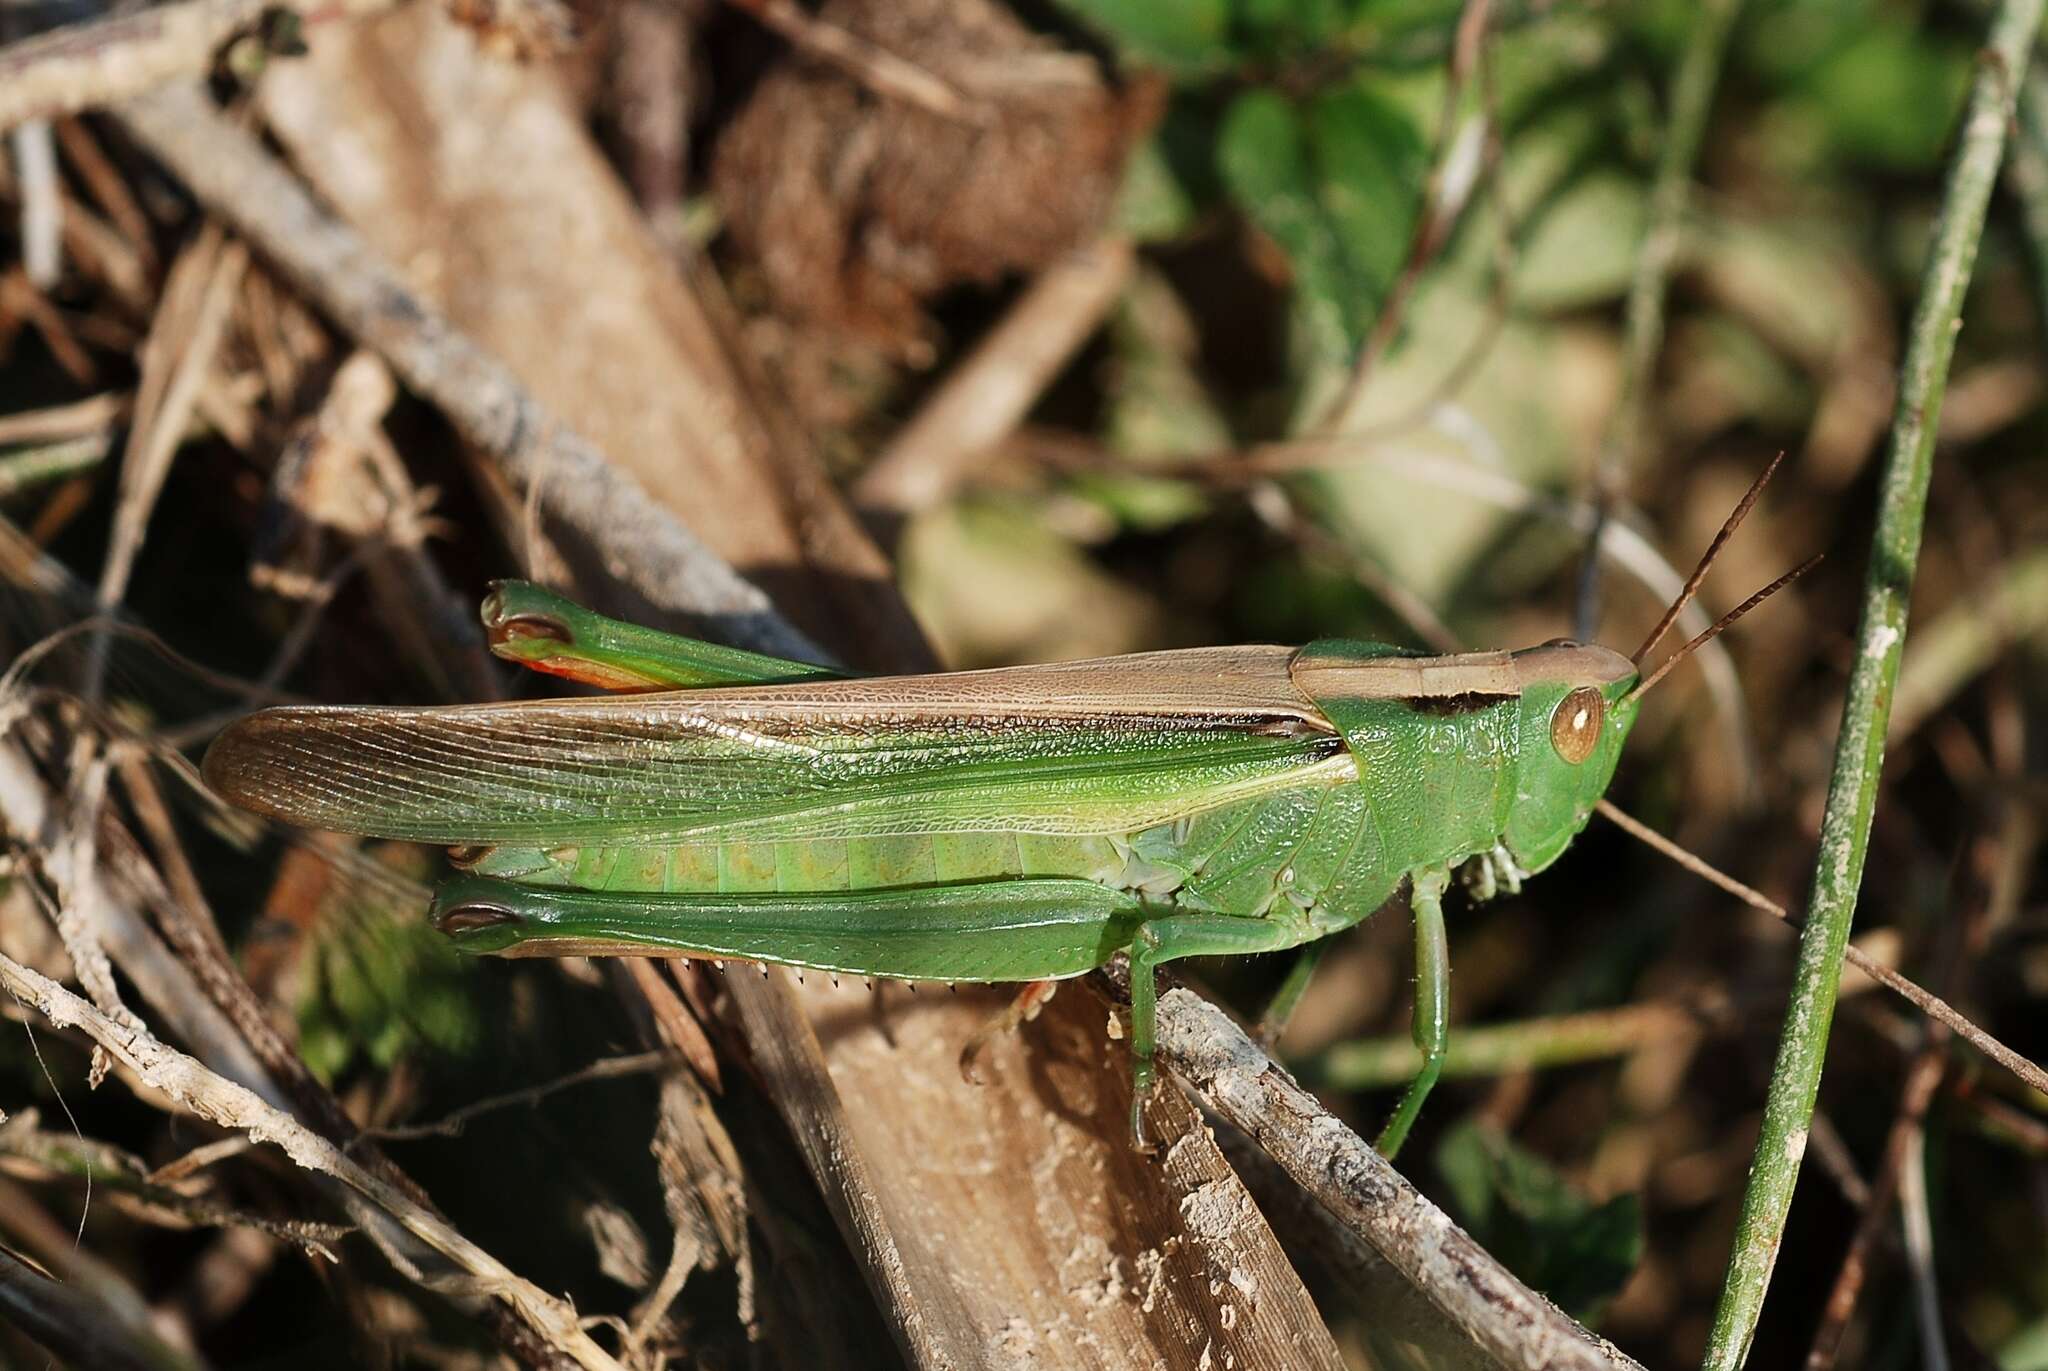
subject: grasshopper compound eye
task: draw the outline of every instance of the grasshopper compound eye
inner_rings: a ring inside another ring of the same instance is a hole
[[[1600,692],[1592,687],[1579,687],[1569,692],[1558,704],[1551,719],[1551,740],[1558,755],[1568,764],[1576,765],[1583,762],[1592,754],[1599,739],[1604,720],[1605,701]]]

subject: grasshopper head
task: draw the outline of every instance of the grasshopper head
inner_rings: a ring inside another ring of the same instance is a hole
[[[1626,657],[1602,647],[1559,640],[1512,654],[1520,686],[1519,741],[1515,802],[1502,839],[1524,872],[1536,873],[1555,861],[1584,826],[1612,778],[1639,705],[1629,694],[1638,681],[1638,670]]]

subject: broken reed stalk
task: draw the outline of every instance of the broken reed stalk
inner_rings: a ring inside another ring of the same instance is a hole
[[[1810,1127],[1879,789],[1887,727],[1902,654],[1909,600],[1920,546],[1939,416],[1962,306],[2021,82],[2043,9],[2042,0],[2003,0],[1994,17],[1988,49],[1977,67],[1964,122],[1952,159],[1902,366],[1851,670],[1792,990],[1735,1241],[1703,1366],[1709,1371],[1736,1371],[1747,1358],[1778,1252]]]

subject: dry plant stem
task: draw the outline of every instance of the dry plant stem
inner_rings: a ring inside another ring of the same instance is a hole
[[[1901,371],[1856,644],[1787,1016],[1738,1229],[1704,1364],[1713,1371],[1734,1371],[1747,1357],[1784,1230],[1818,1090],[1832,1014],[1877,799],[1891,702],[1902,655],[1910,593],[1920,545],[1940,407],[1962,307],[2017,95],[2041,18],[2043,0],[2005,0],[1998,8],[1986,54],[1978,67],[1963,128],[1952,161]]]
[[[1465,87],[1478,64],[1490,20],[1491,0],[1465,0],[1455,31],[1438,136],[1439,144],[1420,197],[1420,210],[1403,267],[1390,288],[1344,384],[1323,421],[1313,427],[1320,433],[1343,433],[1351,429],[1364,402],[1373,371],[1399,331],[1409,301],[1421,277],[1440,252],[1464,206],[1468,187],[1448,187],[1449,166],[1458,155],[1463,128],[1457,116]],[[1484,137],[1496,138],[1489,115]]]
[[[358,349],[341,364],[314,411],[295,425],[272,475],[272,493],[298,520],[291,542],[321,547],[323,533],[337,531],[354,540],[379,614],[410,660],[425,664],[444,696],[475,700],[502,698],[502,689],[477,626],[473,605],[452,591],[427,551],[429,497],[416,488],[404,463],[381,427],[397,393],[396,383],[378,356]],[[271,566],[260,554],[251,572],[258,584],[322,608],[332,592],[327,585],[309,583],[297,567],[315,557],[294,558],[289,550],[276,555],[286,566]]]
[[[64,204],[58,177],[51,125],[45,119],[25,121],[10,131],[9,143],[16,169],[21,206],[18,222],[21,255],[26,277],[35,290],[47,292],[57,286],[63,265],[61,244],[64,226]]]
[[[98,466],[104,461],[111,447],[111,434],[99,433],[0,454],[0,498],[5,498],[39,486],[81,474]]]
[[[103,816],[99,841],[109,867],[119,872],[139,902],[153,909],[178,958],[169,964],[181,987],[196,979],[204,1001],[172,1004],[168,1019],[176,1026],[194,1021],[221,1026],[202,1040],[214,1043],[208,1059],[225,1058],[235,1079],[251,1084],[263,1097],[286,1104],[327,1138],[337,1142],[431,1221],[446,1225],[425,1193],[372,1143],[358,1138],[355,1124],[334,1096],[314,1078],[231,961],[201,896],[188,906],[166,889],[120,825]],[[520,1322],[520,1312],[486,1299],[482,1317],[503,1350],[524,1366],[549,1367],[570,1362],[543,1327]],[[424,1285],[437,1286],[436,1280],[417,1269],[418,1247],[407,1253],[392,1248],[404,1218],[339,1185],[335,1197],[402,1273]],[[170,961],[162,944],[130,932],[115,955],[131,976],[152,957]],[[129,928],[139,916],[123,905],[102,906],[122,917],[105,921],[111,932]],[[151,783],[131,792],[139,812],[146,813],[152,801],[160,808],[149,773],[139,773]],[[154,978],[166,987],[147,997],[157,1006],[165,1005],[169,978],[161,971]],[[467,1267],[473,1278],[486,1274]]]
[[[138,276],[152,280],[157,276],[157,263],[153,245],[154,229],[124,178],[84,124],[78,118],[64,118],[55,125],[58,143],[73,171],[123,241],[123,246],[134,255]],[[123,302],[147,307],[147,300],[133,297],[123,290]]]
[[[1878,1176],[1873,1184],[1814,1336],[1806,1363],[1807,1371],[1826,1371],[1833,1367],[1868,1270],[1870,1256],[1890,1220],[1903,1169],[1907,1165],[1913,1139],[1921,1134],[1929,1106],[1945,1072],[1944,1032],[1937,1026],[1931,1031],[1929,1041],[1909,1071]]]
[[[722,1090],[722,1080],[715,1051],[698,1016],[677,991],[676,982],[666,979],[658,958],[622,958],[622,975],[633,983],[638,993],[646,1003],[660,1034],[698,1077],[713,1090]]]
[[[830,576],[816,596],[836,627],[834,646],[856,657],[856,665],[908,675],[944,669],[912,612],[893,585],[894,568],[828,475],[812,436],[797,417],[777,375],[742,344],[743,324],[717,274],[698,261],[688,278],[729,363],[734,385],[769,437],[757,450],[768,477],[780,495],[805,561]],[[869,589],[846,591],[855,584]]]
[[[1452,656],[1465,650],[1464,644],[1427,602],[1383,572],[1378,565],[1320,527],[1285,486],[1277,483],[1253,487],[1247,496],[1249,505],[1269,526],[1311,552],[1343,564],[1358,583],[1395,613],[1421,641],[1440,653]]]
[[[1159,1049],[1166,1064],[1211,1109],[1259,1143],[1299,1185],[1360,1236],[1485,1352],[1506,1368],[1552,1371],[1618,1371],[1638,1364],[1611,1348],[1519,1281],[1266,1056],[1221,1010],[1183,988],[1162,994],[1159,1004]]]
[[[11,1324],[50,1353],[70,1365],[114,1371],[203,1371],[204,1363],[157,1340],[145,1330],[132,1328],[95,1300],[70,1285],[50,1279],[0,1246],[0,1320]]]
[[[791,0],[727,0],[734,7],[745,12],[801,50],[844,71],[871,92],[921,108],[940,117],[968,123],[989,123],[990,112],[937,76],[856,33],[822,20]]]
[[[30,1162],[48,1174],[84,1178],[94,1187],[92,1191],[141,1221],[180,1229],[194,1227],[247,1227],[300,1248],[308,1255],[329,1261],[336,1260],[332,1247],[356,1230],[347,1225],[301,1220],[276,1220],[201,1196],[172,1189],[135,1157],[98,1141],[80,1141],[77,1135],[38,1129],[31,1109],[16,1115],[0,1131],[0,1154]]]
[[[1318,1264],[1359,1314],[1368,1340],[1383,1338],[1410,1345],[1428,1371],[1499,1371],[1499,1362],[1479,1350],[1433,1305],[1422,1291],[1392,1269],[1372,1246],[1295,1182],[1275,1160],[1237,1129],[1217,1129],[1219,1145],[1257,1204],[1292,1253]]]
[[[2036,1090],[2048,1095],[2048,1072],[1983,1030],[1946,1001],[1856,947],[1845,943],[1842,957],[1848,964],[1897,994]],[[1745,903],[1804,931],[1811,922],[1794,918],[1787,909],[1760,892],[1732,878],[1603,799],[1595,803],[1597,811],[1636,838]]]
[[[1043,273],[894,439],[852,489],[856,506],[882,516],[908,516],[945,500],[988,451],[1014,430],[1037,399],[1121,295],[1134,267],[1134,248],[1128,240],[1110,236],[1067,255]]]
[[[1924,1128],[1915,1128],[1907,1134],[1899,1187],[1899,1203],[1908,1271],[1911,1275],[1921,1346],[1921,1365],[1927,1371],[1949,1371],[1951,1363],[1947,1352],[1938,1276],[1935,1270],[1933,1223],[1926,1176],[1926,1137]]]
[[[184,966],[142,926],[139,916],[125,908],[101,871],[95,867],[70,877],[72,896],[95,910],[98,936],[147,1004],[184,1040],[191,1044],[222,1072],[247,1081],[265,1080],[260,1063],[226,1017],[195,986]],[[0,829],[22,838],[54,832],[54,804],[38,772],[17,746],[0,745]]]
[[[133,396],[120,392],[110,392],[60,406],[0,416],[0,444],[30,443],[78,438],[105,432],[127,417],[132,409]]]
[[[276,1143],[299,1167],[338,1179],[396,1218],[410,1234],[478,1277],[479,1292],[505,1300],[556,1345],[592,1371],[617,1371],[618,1364],[582,1330],[573,1309],[512,1273],[441,1220],[419,1208],[397,1188],[356,1163],[334,1145],[242,1086],[224,1079],[191,1058],[144,1033],[125,1028],[46,977],[0,955],[0,988],[34,1007],[57,1028],[79,1028],[147,1084],[213,1124],[247,1132],[255,1141]]]
[[[1699,155],[1728,39],[1740,0],[1704,0],[1695,8],[1693,23],[1672,87],[1670,114],[1653,179],[1645,238],[1635,265],[1627,303],[1621,393],[1607,429],[1595,475],[1596,485],[1612,494],[1625,490],[1627,473],[1642,446],[1652,378],[1664,338],[1667,285],[1682,242],[1694,168]]]
[[[76,1226],[59,1221],[40,1202],[40,1197],[23,1185],[0,1175],[0,1224],[4,1224],[9,1250],[37,1264],[66,1285],[97,1302],[106,1314],[132,1329],[147,1328],[176,1347],[190,1350],[190,1331],[173,1319],[153,1320],[151,1307],[123,1272],[80,1243]],[[26,1020],[26,1012],[9,1003],[14,1023]]]
[[[247,263],[247,251],[238,243],[225,242],[217,227],[209,224],[174,266],[166,286],[166,302],[144,347],[135,425],[123,457],[120,496],[97,596],[99,608],[110,609],[122,601],[152,513],[225,330],[229,309]]]
[[[795,659],[822,661],[821,651],[777,613],[768,599],[665,511],[641,486],[547,413],[505,365],[448,325],[352,229],[323,210],[250,134],[223,116],[199,87],[176,85],[130,103],[119,112],[130,132],[181,179],[210,210],[238,231],[347,332],[382,356],[408,388],[438,406],[466,439],[491,457],[519,489],[536,493],[541,506],[601,550],[634,547],[635,557],[612,559],[620,578],[656,606],[692,615],[735,644]]]
[[[116,103],[175,79],[205,73],[229,38],[253,26],[268,11],[280,7],[277,0],[178,0],[174,3],[58,29],[0,48],[0,130],[31,119]],[[317,6],[322,17],[366,13],[386,6],[390,0],[344,0],[339,4],[323,2]],[[307,0],[283,7],[309,12],[317,7]]]

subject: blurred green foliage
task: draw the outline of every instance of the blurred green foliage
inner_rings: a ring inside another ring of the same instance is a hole
[[[1592,1323],[1633,1272],[1642,1255],[1645,1237],[1640,1198],[1629,1193],[1598,1204],[1569,1184],[1551,1165],[1491,1126],[1470,1119],[1449,1131],[1435,1149],[1434,1162],[1446,1183],[1460,1222],[1516,1275],[1583,1322]]]

